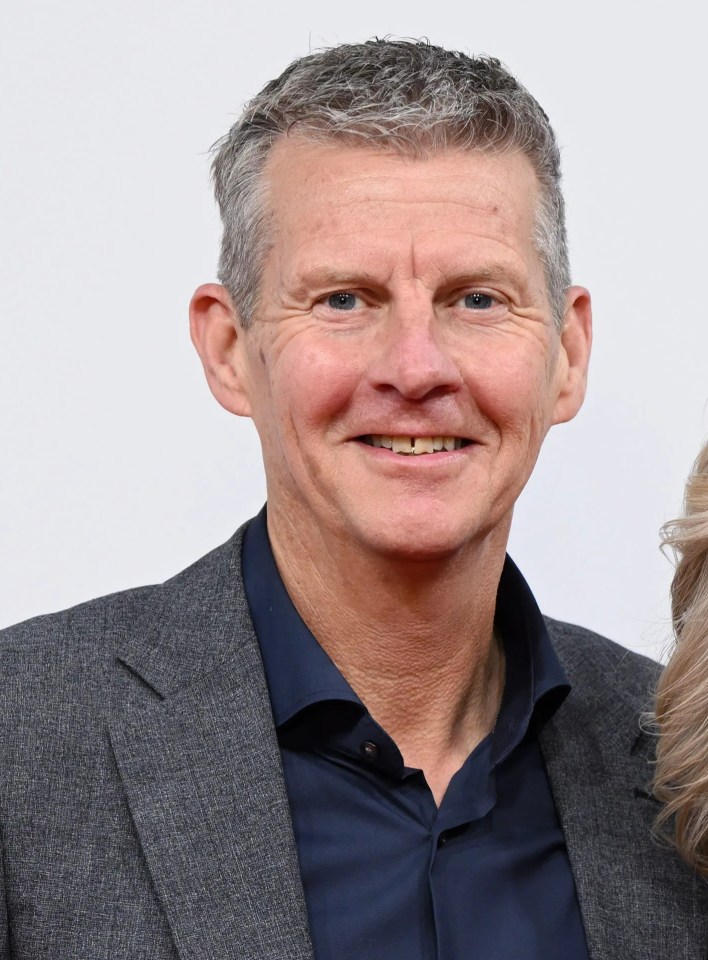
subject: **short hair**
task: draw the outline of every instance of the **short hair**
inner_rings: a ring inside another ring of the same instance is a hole
[[[684,516],[663,527],[663,542],[674,550],[677,560],[671,591],[675,645],[658,685],[656,711],[656,720],[659,734],[654,785],[655,796],[664,803],[657,822],[660,828],[670,827],[669,836],[685,859],[702,873],[708,876],[708,683],[708,442],[697,458],[686,485]]]
[[[556,328],[562,329],[567,288],[570,282],[559,150],[547,115],[526,89],[495,58],[470,56],[421,41],[376,39],[364,43],[338,45],[296,60],[277,78],[267,84],[245,107],[240,118],[214,146],[212,176],[223,225],[218,277],[228,290],[244,327],[250,324],[257,308],[263,267],[271,240],[264,169],[272,146],[281,138],[294,133],[311,141],[373,146],[421,159],[447,149],[521,152],[528,158],[538,178],[540,193],[533,239],[543,263],[549,301]]]

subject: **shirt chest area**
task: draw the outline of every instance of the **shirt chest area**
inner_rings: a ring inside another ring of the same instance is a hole
[[[422,773],[397,766],[395,746],[366,713],[343,732],[333,712],[319,710],[319,725],[340,732],[304,740],[284,734],[281,738],[281,751],[311,928],[317,959],[449,960],[474,956],[490,960],[585,960],[587,953],[575,888],[541,752],[532,731],[499,765],[492,762],[492,737],[482,742],[454,777],[438,809]]]

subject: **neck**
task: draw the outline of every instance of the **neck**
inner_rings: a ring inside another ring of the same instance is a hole
[[[497,589],[503,565],[508,529],[496,530],[472,548],[441,559],[410,562],[362,552],[339,540],[319,539],[316,544],[303,540],[301,525],[295,529],[269,508],[268,527],[275,558],[286,588],[302,618],[377,721],[396,742],[406,765],[422,769],[438,803],[450,779],[472,750],[492,730],[502,695],[504,671],[503,654],[493,629]]]

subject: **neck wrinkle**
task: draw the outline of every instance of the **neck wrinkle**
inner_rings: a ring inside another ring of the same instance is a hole
[[[269,512],[268,528],[276,564],[298,613],[377,721],[396,742],[407,765],[422,768],[437,797],[469,753],[492,730],[502,697],[504,670],[503,653],[493,634],[496,595],[505,555],[508,528],[494,531],[466,554],[435,561],[394,563],[387,558],[368,556],[320,540],[315,548]]]

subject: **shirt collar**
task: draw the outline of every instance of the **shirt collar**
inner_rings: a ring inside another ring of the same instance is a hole
[[[276,727],[280,727],[309,705],[326,701],[346,701],[364,708],[359,698],[302,620],[284,586],[274,559],[267,531],[265,506],[245,531],[242,550],[242,564],[246,596],[260,647]],[[552,715],[569,692],[570,687],[552,644],[542,616],[528,585],[511,559],[507,556],[498,589],[495,627],[502,639],[506,662],[505,688],[492,742],[492,763],[500,763],[523,738],[531,722],[542,723]]]
[[[525,580],[511,558],[507,554],[498,588],[495,618],[495,629],[502,638],[506,663],[505,686],[493,740],[492,761],[495,765],[502,761],[523,738],[533,719],[536,726],[540,726],[553,715],[570,691],[570,686],[552,643],[543,617],[532,593]]]
[[[267,531],[265,506],[248,526],[243,539],[242,562],[245,591],[261,653],[276,727],[283,725],[304,708],[318,702],[340,700],[361,704],[360,700],[331,659],[314,637],[299,615],[282,581],[274,559]]]

